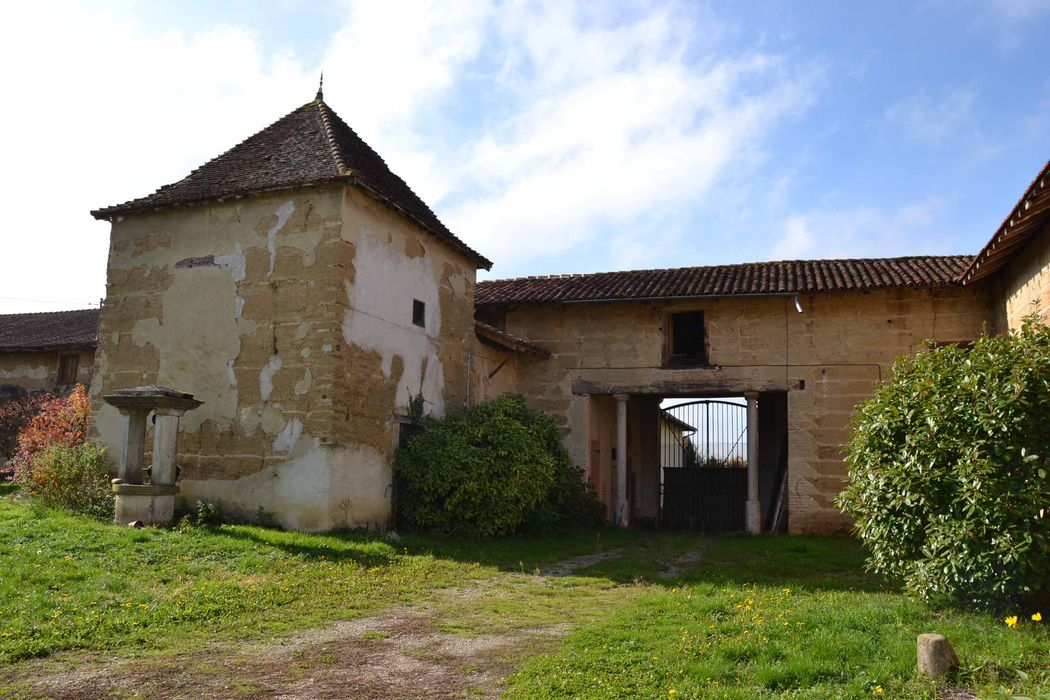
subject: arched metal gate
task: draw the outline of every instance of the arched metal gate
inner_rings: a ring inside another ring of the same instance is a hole
[[[745,509],[747,489],[747,428],[746,405],[724,400],[696,400],[664,408],[660,413],[661,523],[664,527],[712,532],[743,530],[745,525]]]

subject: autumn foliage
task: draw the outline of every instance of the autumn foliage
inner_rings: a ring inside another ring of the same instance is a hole
[[[46,392],[36,392],[7,401],[0,405],[0,462],[13,455],[17,449],[19,433],[41,410],[44,405],[54,400],[55,396]],[[0,468],[0,479],[4,475],[4,471]]]
[[[50,398],[41,405],[37,414],[19,432],[15,451],[5,469],[14,476],[16,481],[23,482],[27,472],[31,471],[34,458],[39,454],[51,448],[77,446],[83,442],[86,434],[88,418],[90,414],[90,405],[85,388],[81,385],[77,385],[73,392],[67,397]]]

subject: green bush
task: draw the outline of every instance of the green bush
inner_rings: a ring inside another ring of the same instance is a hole
[[[19,473],[19,482],[25,494],[48,506],[58,507],[104,519],[112,518],[113,512],[113,498],[110,488],[109,474],[102,448],[92,443],[86,442],[71,446],[55,446],[35,454],[28,468]]]
[[[398,503],[403,526],[458,535],[497,536],[524,529],[545,530],[590,521],[597,522],[601,511],[592,494],[583,484],[578,470],[571,464],[554,423],[546,414],[529,408],[520,395],[506,395],[440,421],[424,421],[417,433],[397,453],[399,483]]]
[[[952,346],[932,348],[895,362],[891,375],[858,410],[847,447],[848,486],[838,499],[839,506],[856,520],[856,530],[869,550],[869,567],[875,571],[902,579],[908,589],[929,600],[984,606],[1003,605],[1021,599],[1045,596],[1050,588],[1050,480],[1050,330],[1031,317],[1013,334],[982,337],[969,349]]]

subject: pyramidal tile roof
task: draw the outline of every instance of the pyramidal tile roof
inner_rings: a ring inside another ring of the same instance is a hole
[[[151,195],[92,211],[95,219],[112,220],[116,217],[182,205],[196,204],[244,195],[337,182],[347,182],[364,190],[478,264],[481,268],[490,269],[492,263],[453,234],[403,180],[391,171],[382,158],[355,133],[319,96],[316,100],[300,107],[192,172],[182,180],[162,187]]]
[[[781,295],[797,293],[854,291],[897,288],[938,288],[958,285],[959,276],[972,260],[972,256],[914,256],[897,258],[781,261],[667,269],[642,270],[521,278],[478,282],[475,301],[477,306],[537,303],[591,302],[744,295]]]

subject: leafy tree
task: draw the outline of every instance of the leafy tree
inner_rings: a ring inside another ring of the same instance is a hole
[[[1050,404],[1050,330],[1034,317],[1026,318],[1020,329],[1007,335],[984,335],[969,348],[928,346],[915,356],[899,358],[888,379],[856,413],[847,449],[848,485],[838,499],[839,506],[856,520],[856,531],[869,549],[869,568],[902,579],[908,589],[927,599],[980,606],[999,605],[1029,597],[1044,597],[1050,589]]]

